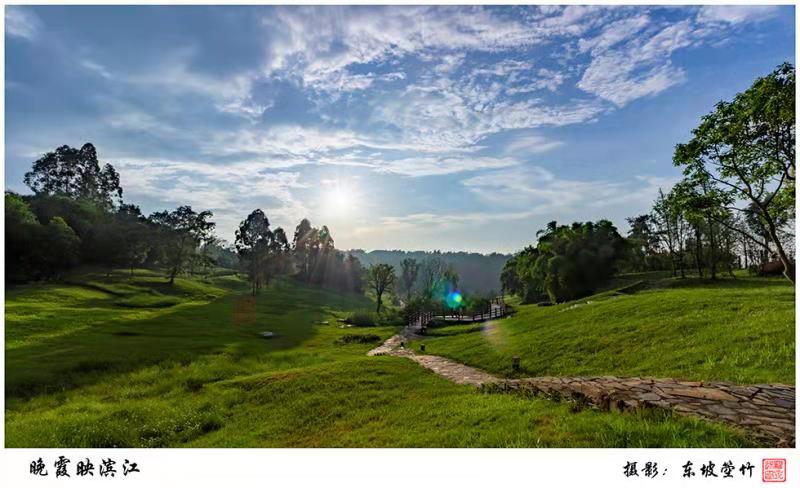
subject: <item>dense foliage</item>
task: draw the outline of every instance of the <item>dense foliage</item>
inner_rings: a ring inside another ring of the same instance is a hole
[[[500,275],[505,263],[511,256],[507,254],[495,253],[486,254],[462,252],[383,250],[374,250],[369,252],[362,250],[350,250],[349,253],[356,257],[366,266],[373,264],[387,264],[392,266],[402,274],[404,260],[412,260],[419,264],[434,258],[441,259],[445,264],[451,266],[453,270],[459,277],[459,287],[463,292],[485,295],[497,295],[501,288]],[[403,278],[400,282],[402,294],[407,295],[409,290],[405,287]],[[411,289],[412,294],[416,291]],[[412,281],[416,282],[416,278]]]
[[[254,294],[277,275],[293,275],[310,284],[330,286],[349,291],[362,291],[365,271],[358,260],[335,249],[333,239],[327,227],[316,229],[305,218],[298,226],[291,243],[281,228],[272,229],[266,215],[260,210],[254,210],[238,227],[234,246],[215,237],[212,211],[196,211],[189,206],[155,212],[146,217],[136,205],[124,203],[118,174],[111,164],[100,165],[94,145],[87,143],[79,149],[63,146],[37,160],[24,179],[34,193],[30,195],[5,194],[5,204],[7,281],[14,282],[59,278],[68,270],[78,265],[102,266],[110,271],[115,268],[146,268],[164,270],[171,285],[180,273],[207,274],[220,267],[243,272],[249,277]]]
[[[628,219],[630,226],[628,237],[634,253],[624,267],[632,271],[671,270],[673,275],[683,277],[690,268],[700,275],[716,278],[720,271],[732,274],[734,269],[743,267],[759,273],[783,272],[789,280],[794,281],[795,135],[795,70],[790,64],[783,64],[767,76],[757,79],[752,86],[729,102],[719,102],[711,113],[704,116],[688,142],[676,145],[673,163],[683,169],[684,178],[667,193],[660,191],[651,212]]]
[[[508,261],[502,274],[504,292],[520,295],[524,301],[529,303],[548,299],[553,302],[561,302],[590,294],[601,284],[617,271],[617,262],[625,255],[626,243],[612,223],[606,220],[596,222],[574,223],[570,226],[557,224],[554,220],[548,224],[547,228],[538,232],[539,240],[536,246],[529,246]]]
[[[295,230],[292,246],[292,251],[294,267],[297,277],[307,283],[335,287],[343,290],[359,292],[363,291],[364,269],[359,260],[350,253],[344,253],[335,249],[333,236],[326,225],[319,228],[313,227],[308,219],[302,219]]]

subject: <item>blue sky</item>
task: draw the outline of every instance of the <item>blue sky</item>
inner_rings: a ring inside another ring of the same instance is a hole
[[[514,251],[535,240],[535,232],[551,220],[567,222],[608,218],[626,231],[625,217],[647,211],[660,186],[666,189],[680,177],[671,163],[672,147],[686,139],[699,117],[784,61],[794,62],[794,6],[634,7],[176,7],[26,6],[6,8],[6,189],[25,192],[22,176],[41,154],[63,144],[95,143],[102,160],[113,163],[120,173],[126,199],[149,212],[184,204],[214,211],[220,237],[232,240],[234,227],[254,208],[262,208],[274,224],[291,230],[303,216],[331,228],[338,248]]]

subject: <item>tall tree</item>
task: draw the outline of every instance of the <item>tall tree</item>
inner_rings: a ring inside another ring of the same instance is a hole
[[[368,270],[368,282],[370,287],[376,296],[377,307],[375,312],[379,313],[382,305],[382,299],[385,292],[390,290],[395,280],[394,268],[392,266],[385,264],[378,264],[370,266]]]
[[[187,262],[189,257],[197,252],[202,242],[211,237],[215,224],[209,220],[214,214],[210,211],[195,212],[190,206],[181,206],[173,211],[164,211],[152,213],[149,219],[152,223],[159,225],[162,232],[161,241],[165,248],[167,258],[169,265],[169,283],[173,284],[176,276]]]
[[[676,257],[679,238],[678,233],[678,217],[669,203],[661,188],[659,188],[658,196],[653,208],[653,222],[656,228],[656,233],[663,247],[667,249],[669,256],[672,276],[676,276]]]
[[[794,283],[794,259],[788,255],[780,239],[778,220],[794,207],[795,83],[795,70],[790,64],[784,64],[767,76],[759,79],[746,91],[735,96],[733,102],[718,102],[714,111],[702,117],[700,125],[692,131],[693,138],[685,144],[677,144],[673,158],[675,165],[683,167],[685,175],[697,181],[717,185],[726,197],[726,208],[742,211],[734,203],[743,200],[752,203],[766,225],[769,237],[783,265],[785,277]]]
[[[242,263],[246,263],[249,278],[252,284],[252,293],[255,297],[262,284],[268,284],[272,276],[283,270],[285,257],[289,249],[289,245],[284,231],[279,227],[272,231],[268,219],[261,209],[255,209],[245,220],[241,222],[236,232],[235,245]]]
[[[428,298],[432,299],[439,295],[443,295],[444,291],[446,276],[451,267],[438,255],[434,255],[424,261],[420,269],[422,291]]]
[[[59,195],[77,199],[89,200],[102,206],[110,208],[116,200],[121,201],[122,197],[122,189],[120,185],[119,175],[111,164],[105,164],[101,169],[95,147],[90,143],[86,143],[79,149],[65,145],[47,153],[35,162],[31,171],[25,174],[24,181],[36,194]]]
[[[310,276],[310,265],[312,241],[314,240],[314,231],[308,219],[303,218],[296,228],[293,239],[293,251],[297,267],[299,268],[299,273],[303,279],[308,280]]]
[[[401,263],[401,286],[406,295],[406,302],[410,301],[413,290],[417,280],[420,268],[420,265],[418,261],[412,258],[405,258]]]

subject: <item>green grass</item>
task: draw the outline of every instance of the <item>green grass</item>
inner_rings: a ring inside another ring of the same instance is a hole
[[[335,319],[371,306],[367,298],[283,282],[254,298],[247,295],[247,284],[228,274],[208,281],[179,279],[170,287],[163,277],[141,271],[132,277],[83,275],[66,284],[32,285],[9,289],[6,297],[6,446],[10,447],[265,447],[269,446],[448,447],[654,447],[735,447],[752,445],[747,436],[731,428],[653,411],[625,414],[587,410],[574,412],[571,404],[504,394],[481,393],[470,387],[455,385],[400,357],[366,357],[367,350],[396,331],[386,325],[362,329],[344,327]],[[257,333],[268,330],[276,333],[273,339],[262,339]],[[170,306],[157,306],[163,299],[170,299]],[[121,306],[120,299],[140,306]]]
[[[588,298],[550,307],[518,306],[515,316],[479,325],[450,326],[431,329],[431,336],[424,340],[427,352],[443,356],[502,375],[512,376],[511,357],[521,357],[521,376],[607,375],[672,377],[696,380],[723,380],[739,383],[777,382],[794,384],[795,331],[794,288],[786,279],[738,277],[717,280],[673,279],[661,280],[627,294],[610,290]],[[618,283],[625,287],[634,281]]]

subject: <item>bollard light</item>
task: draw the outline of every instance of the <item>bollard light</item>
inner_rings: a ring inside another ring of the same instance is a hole
[[[425,351],[425,344],[420,344],[420,351],[423,352]]]
[[[514,356],[513,358],[512,356],[512,370],[516,372],[520,370],[520,359],[518,356]]]

